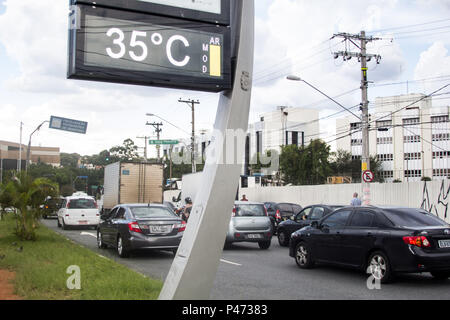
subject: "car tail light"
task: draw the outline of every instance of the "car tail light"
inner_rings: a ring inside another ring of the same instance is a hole
[[[403,239],[406,244],[413,245],[419,247],[430,247],[431,245],[427,238],[423,236],[412,236],[408,237],[403,237]]]
[[[185,231],[186,227],[186,223],[187,222],[183,221],[179,224],[174,225],[174,228],[178,229],[178,232],[182,232]]]
[[[232,211],[232,217],[235,217],[236,213],[236,207],[234,207]]]
[[[281,219],[280,211],[278,209],[276,212],[276,219],[282,220]]]
[[[128,224],[128,226],[129,230],[134,232],[141,233],[142,233],[142,230],[140,228],[138,223],[136,222],[132,222]]]

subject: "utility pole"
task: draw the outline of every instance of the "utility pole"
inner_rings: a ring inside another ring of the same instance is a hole
[[[150,125],[154,127],[157,135],[157,140],[160,140],[160,134],[162,131],[161,127],[163,126],[163,123],[157,123],[155,122],[151,123],[147,122],[146,125]],[[160,145],[156,145],[157,153],[157,159],[159,163],[161,158],[160,155],[160,150],[161,146]]]
[[[22,138],[23,126],[23,122],[20,122],[20,135],[19,152],[19,161],[17,165],[17,170],[19,173],[22,169],[21,160],[22,162]]]
[[[361,80],[362,100],[361,107],[362,115],[361,119],[362,125],[362,156],[361,177],[363,200],[363,205],[370,205],[371,198],[370,191],[370,183],[364,181],[363,173],[368,170],[370,170],[370,160],[369,137],[369,112],[368,107],[369,103],[368,98],[368,87],[367,62],[371,61],[372,57],[376,59],[377,64],[379,64],[381,59],[381,55],[369,54],[367,52],[367,43],[382,39],[370,37],[366,37],[365,31],[361,31],[360,34],[355,35],[344,33],[335,34],[332,38],[339,37],[344,38],[345,42],[349,41],[355,46],[360,49],[360,53],[349,52],[347,51],[335,52],[334,56],[336,60],[341,55],[346,62],[353,57],[358,58],[361,64]],[[360,45],[359,45],[353,41],[360,41]]]
[[[187,103],[190,108],[191,108],[192,114],[192,127],[191,148],[191,155],[192,173],[196,173],[195,154],[195,105],[197,104],[201,104],[199,100],[196,101],[192,100],[183,100],[180,98],[178,102],[183,103]]]
[[[148,152],[147,154],[148,146],[148,141],[150,137],[146,136],[142,137],[135,137],[138,139],[144,139],[145,141],[144,152],[144,156],[146,162],[148,159]]]

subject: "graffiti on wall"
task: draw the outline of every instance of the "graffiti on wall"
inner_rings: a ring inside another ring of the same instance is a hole
[[[435,199],[430,198],[430,193],[428,189],[428,185],[427,182],[424,182],[423,195],[422,201],[421,208],[431,213],[433,213],[437,216],[443,219],[447,219],[449,212],[448,213],[450,190],[450,185],[446,180],[442,180],[440,190],[438,196],[434,198]]]

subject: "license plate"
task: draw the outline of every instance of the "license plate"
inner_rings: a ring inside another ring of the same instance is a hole
[[[150,232],[153,233],[161,234],[168,233],[171,231],[170,228],[170,226],[150,226]]]
[[[442,248],[450,248],[450,240],[439,240],[439,247]]]
[[[79,221],[79,224],[84,225],[88,224],[88,221]]]
[[[246,236],[250,239],[258,239],[263,237],[259,234],[249,234]]]

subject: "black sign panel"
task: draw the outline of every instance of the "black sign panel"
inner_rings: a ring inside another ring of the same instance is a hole
[[[96,6],[114,8],[124,10],[128,10],[143,13],[148,13],[168,16],[192,20],[207,22],[215,24],[230,25],[230,0],[71,0],[73,4],[86,4]]]
[[[78,5],[78,25],[70,33],[69,47],[70,51],[68,78],[165,87],[215,92],[231,89],[230,29],[228,27],[146,14],[82,5]]]

